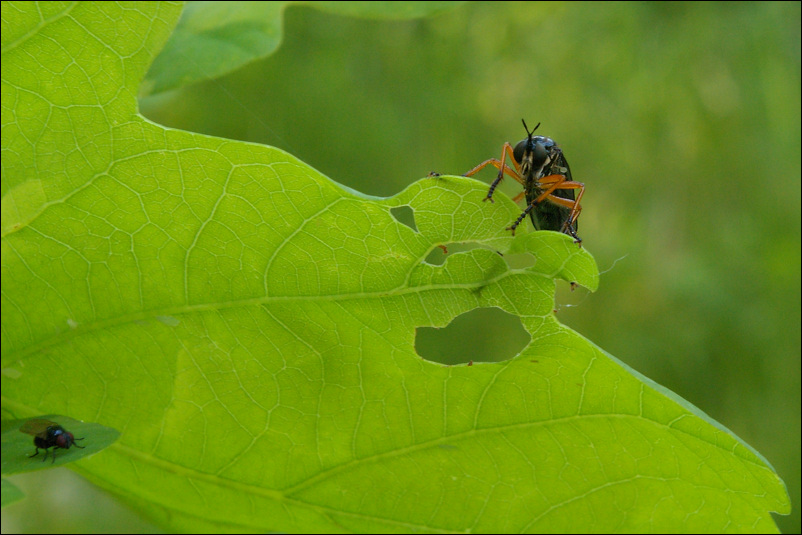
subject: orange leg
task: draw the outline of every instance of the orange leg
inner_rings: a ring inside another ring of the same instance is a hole
[[[483,200],[494,202],[492,198],[494,191],[503,178],[505,172],[523,185],[524,182],[520,175],[520,166],[515,159],[513,149],[509,142],[505,142],[502,151],[501,159],[490,159],[483,162],[463,175],[467,177],[472,176],[488,165],[492,165],[499,170],[498,176],[491,185],[487,195]],[[510,168],[505,162],[508,153],[515,169]]]
[[[574,223],[580,214],[582,209],[581,205],[578,204],[578,199],[574,200],[558,197],[552,194],[547,196],[546,200],[558,205],[563,206],[572,210],[571,215],[564,223],[561,232],[571,235],[577,244],[581,244],[582,240],[579,238],[574,229]]]
[[[580,202],[585,190],[584,184],[578,182],[568,181],[564,175],[551,175],[543,178],[538,182],[542,185],[549,184],[551,185],[533,201],[532,204],[537,204],[546,198],[553,203],[564,207],[571,208],[571,213],[569,218],[564,225],[563,232],[569,225],[573,226],[581,211],[581,207]],[[561,198],[551,194],[556,190],[579,190],[575,200]]]
[[[580,201],[584,193],[584,184],[578,182],[568,181],[564,175],[550,175],[539,180],[539,185],[544,186],[548,186],[543,192],[528,205],[516,221],[506,230],[511,230],[513,235],[516,228],[531,211],[538,204],[546,200],[551,203],[571,209],[570,216],[565,222],[561,231],[569,234],[574,238],[576,243],[581,243],[581,239],[577,235],[573,228],[573,225],[580,214],[582,209]],[[574,200],[562,198],[552,194],[556,190],[571,190],[578,188],[579,192]]]

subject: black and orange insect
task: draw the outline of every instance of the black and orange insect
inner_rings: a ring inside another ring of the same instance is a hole
[[[535,229],[559,231],[572,236],[576,244],[582,244],[577,234],[577,221],[582,209],[580,201],[584,193],[584,184],[573,181],[570,169],[563,153],[554,140],[548,137],[533,135],[540,123],[530,131],[522,119],[527,136],[513,148],[508,141],[504,143],[500,159],[489,159],[467,172],[464,176],[471,177],[489,164],[500,170],[497,177],[492,183],[484,200],[493,202],[492,195],[506,173],[524,186],[524,192],[515,197],[515,202],[525,195],[527,206],[515,222],[508,228],[514,236],[515,230],[525,217],[529,214]],[[513,167],[507,165],[507,156],[511,160]]]
[[[83,449],[83,447],[74,442],[77,440],[84,440],[84,438],[75,438],[73,434],[65,429],[57,423],[43,419],[31,419],[26,422],[20,427],[20,431],[34,436],[34,443],[36,451],[31,457],[38,455],[40,448],[45,449],[44,462],[50,452],[49,448],[54,448],[52,455],[52,462],[55,462],[55,450],[60,448],[64,449],[68,449],[72,446]]]

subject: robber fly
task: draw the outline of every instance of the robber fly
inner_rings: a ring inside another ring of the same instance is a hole
[[[505,142],[500,159],[488,159],[463,175],[471,177],[489,164],[500,170],[497,177],[492,183],[484,200],[493,202],[492,195],[506,173],[524,186],[524,191],[513,200],[518,201],[524,194],[528,205],[514,223],[508,228],[514,236],[515,230],[525,217],[529,214],[535,229],[559,231],[572,236],[576,244],[582,244],[577,234],[577,220],[582,209],[580,201],[584,193],[584,184],[573,181],[570,169],[562,151],[550,137],[533,135],[540,123],[530,131],[522,119],[527,136],[513,148],[509,142]],[[507,164],[508,156],[513,167]]]

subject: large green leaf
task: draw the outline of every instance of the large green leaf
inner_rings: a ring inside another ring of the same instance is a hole
[[[483,204],[486,184],[455,177],[424,178],[390,199],[371,198],[344,188],[281,150],[161,128],[137,115],[134,95],[147,67],[180,15],[174,4],[41,3],[3,3],[2,114],[2,386],[4,414],[23,418],[51,411],[121,429],[121,439],[103,453],[70,465],[164,523],[184,531],[774,531],[770,512],[789,509],[784,485],[762,457],[702,412],[634,372],[555,320],[553,296],[557,277],[595,289],[598,276],[593,258],[563,234],[522,232],[513,239],[504,229],[519,213],[509,198]],[[415,328],[444,325],[476,307],[498,307],[519,317],[533,339],[520,355],[508,362],[448,367],[422,360],[414,351]],[[434,247],[453,242],[474,242],[482,247],[449,256],[441,267],[425,262]],[[416,229],[397,222],[390,209],[409,205]],[[509,267],[508,253],[530,253],[535,261],[525,268]]]

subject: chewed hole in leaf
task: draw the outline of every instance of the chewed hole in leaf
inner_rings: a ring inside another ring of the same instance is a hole
[[[467,251],[479,248],[489,248],[485,245],[474,242],[455,243],[448,243],[440,244],[429,253],[424,262],[433,265],[443,265],[447,257],[453,254]]]
[[[510,359],[520,353],[531,342],[531,336],[524,328],[519,318],[498,308],[479,308],[460,315],[444,328],[421,327],[417,328],[415,345],[417,353],[426,360],[447,365],[466,364],[470,362],[498,362]]]
[[[443,265],[447,257],[452,254],[463,252],[478,248],[483,248],[496,251],[487,245],[474,242],[464,242],[462,243],[449,243],[441,244],[434,248],[428,255],[424,261],[429,264],[434,265]],[[531,266],[535,263],[535,259],[533,255],[529,253],[522,253],[510,254],[508,253],[501,255],[510,268],[515,269],[523,269]]]
[[[414,212],[412,208],[409,206],[404,205],[391,208],[390,211],[391,215],[400,223],[405,225],[413,230],[413,231],[418,232],[417,226],[415,222]]]

